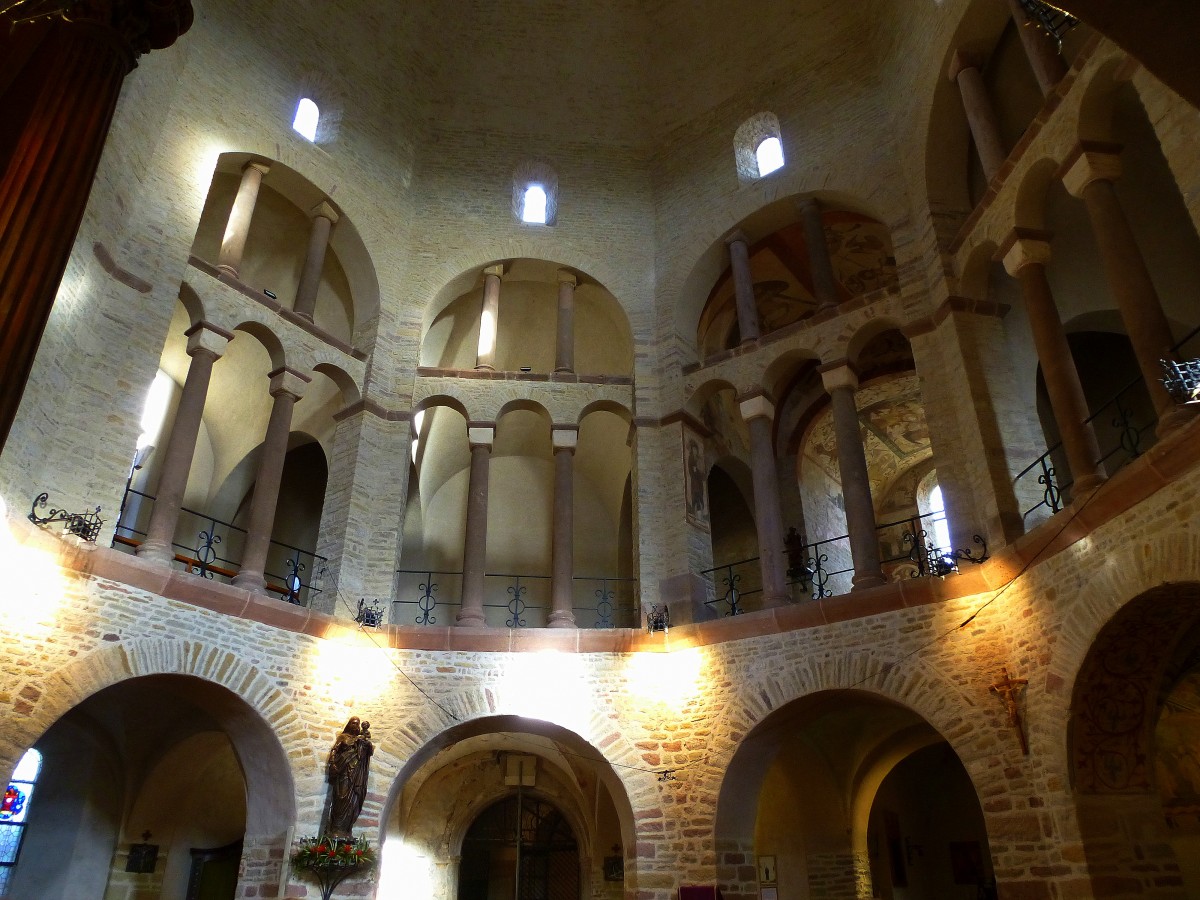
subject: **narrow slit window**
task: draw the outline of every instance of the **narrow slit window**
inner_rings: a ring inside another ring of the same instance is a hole
[[[40,773],[42,762],[41,753],[31,748],[23,756],[7,785],[0,811],[0,896],[8,896],[13,869],[17,863],[36,781]]]
[[[758,173],[760,177],[767,175],[783,167],[784,159],[780,138],[772,136],[765,139],[758,144],[755,152],[758,169]]]
[[[524,194],[521,217],[523,222],[533,224],[546,224],[547,218],[547,195],[545,189],[540,185],[534,184],[527,187]]]
[[[315,102],[307,98],[302,98],[298,104],[293,124],[294,130],[311,142],[315,142],[316,133],[319,120],[319,110]]]

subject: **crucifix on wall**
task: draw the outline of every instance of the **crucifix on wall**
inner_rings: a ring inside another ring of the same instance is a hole
[[[1029,751],[1023,722],[1017,700],[1018,692],[1027,685],[1029,679],[1017,678],[1012,678],[1008,672],[1006,667],[1002,667],[1002,679],[990,686],[990,690],[998,695],[1004,702],[1008,716],[1009,723],[1016,731],[1023,754],[1028,755]]]

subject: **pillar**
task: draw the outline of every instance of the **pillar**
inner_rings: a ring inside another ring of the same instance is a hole
[[[558,273],[558,294],[555,371],[574,373],[574,309],[577,280],[573,273],[560,269]]]
[[[1045,383],[1073,479],[1073,493],[1076,497],[1097,487],[1105,477],[1098,441],[1088,420],[1089,412],[1083,390],[1046,274],[1046,265],[1050,258],[1049,236],[1043,233],[1018,230],[1011,235],[1003,251],[1002,259],[1007,273],[1018,279]]]
[[[960,50],[954,52],[947,77],[959,87],[969,127],[987,179],[991,180],[1004,162],[1007,156],[1000,134],[998,119],[981,74],[981,64],[977,58]]]
[[[311,322],[315,311],[316,300],[332,227],[340,218],[328,201],[324,201],[312,210],[312,224],[306,258],[293,305],[293,311]]]
[[[490,456],[496,428],[491,423],[468,423],[468,432],[471,456],[466,515],[461,608],[455,619],[460,626],[482,626],[486,625],[483,605],[485,592],[486,550]]]
[[[169,565],[174,559],[173,540],[193,459],[213,366],[223,353],[233,334],[208,323],[201,323],[189,329],[187,351],[191,360],[160,471],[157,494],[144,540],[137,550],[137,555],[145,559]]]
[[[726,242],[728,247],[734,284],[736,309],[741,340],[743,344],[759,339],[760,334],[759,322],[749,258],[749,238],[739,230],[728,236]]]
[[[821,312],[834,309],[838,306],[839,298],[836,281],[821,214],[821,206],[815,198],[809,197],[800,201],[798,205],[804,227],[806,242],[808,249],[814,297],[817,302],[816,311]]]
[[[72,9],[70,21],[62,17],[44,24],[19,26],[31,42],[40,39],[0,94],[0,108],[5,109],[5,127],[14,139],[0,146],[0,371],[4,372],[5,390],[0,393],[0,449],[7,438],[81,222],[124,78],[140,54],[169,46],[193,23],[190,0],[134,0],[120,4],[91,4]],[[0,28],[8,30],[11,22],[0,18]]]
[[[265,593],[265,567],[270,543],[294,406],[303,394],[304,386],[312,379],[284,366],[271,372],[270,392],[274,400],[264,440],[260,448],[257,472],[254,485],[244,551],[240,569],[233,581],[234,585],[260,593]]]
[[[1014,21],[1030,66],[1037,80],[1043,96],[1047,96],[1065,75],[1067,70],[1066,64],[1062,57],[1056,40],[1030,20],[1019,0],[1007,0]]]
[[[1098,246],[1101,263],[1159,419],[1157,431],[1160,436],[1170,432],[1191,418],[1190,410],[1175,404],[1162,382],[1163,374],[1160,359],[1174,359],[1172,334],[1146,265],[1115,191],[1114,182],[1120,175],[1119,147],[1107,145],[1082,145],[1063,167],[1062,180],[1068,192],[1084,201]]]
[[[846,362],[839,361],[820,368],[824,385],[830,396],[839,465],[851,552],[855,573],[851,581],[855,590],[883,584],[885,580],[881,568],[878,538],[867,465],[854,395],[858,385],[858,377]]]
[[[548,622],[549,627],[575,627],[573,607],[573,460],[578,438],[578,426],[564,427],[555,426],[553,433],[554,465],[554,484],[552,554],[552,609]]]
[[[789,601],[786,573],[787,566],[783,535],[782,517],[777,486],[777,475],[772,436],[774,406],[765,395],[759,394],[739,400],[739,410],[749,429],[753,488],[764,606],[777,606]]]
[[[498,329],[498,308],[503,265],[496,265],[484,269],[484,284],[476,365],[477,370],[495,370],[496,348]]]
[[[239,272],[251,223],[263,177],[269,170],[269,164],[251,160],[243,167],[241,182],[228,218],[218,257],[218,267],[234,277],[239,277]]]

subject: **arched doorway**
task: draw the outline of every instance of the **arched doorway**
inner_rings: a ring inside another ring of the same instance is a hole
[[[468,830],[463,842],[457,900],[577,900],[580,896],[580,860],[578,846],[570,825],[560,810],[549,802],[518,793],[493,804],[478,817]]]

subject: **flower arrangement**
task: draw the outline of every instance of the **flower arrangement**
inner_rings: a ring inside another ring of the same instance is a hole
[[[291,857],[291,867],[299,877],[316,882],[320,886],[323,900],[330,900],[335,889],[343,881],[351,877],[369,874],[375,867],[377,860],[376,854],[365,837],[349,840],[328,835],[298,839]]]

